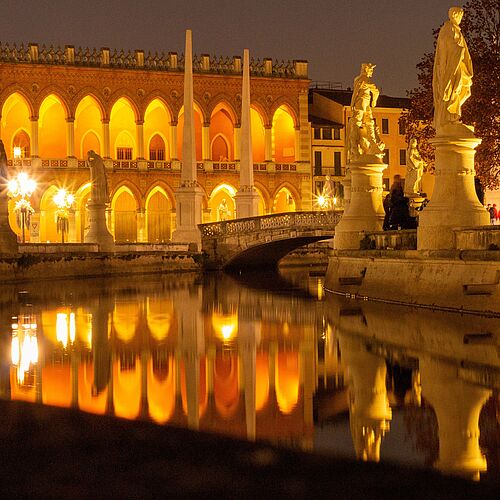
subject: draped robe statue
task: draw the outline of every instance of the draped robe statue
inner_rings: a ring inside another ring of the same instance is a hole
[[[421,157],[417,147],[417,140],[413,137],[410,141],[407,151],[407,169],[405,185],[405,196],[411,197],[420,192],[420,185],[425,165],[425,163]]]
[[[91,191],[90,199],[93,204],[104,204],[108,203],[108,190],[104,162],[100,156],[92,150],[89,150],[87,154],[87,165],[90,169]]]
[[[440,31],[438,37],[435,55],[433,73],[434,125],[438,136],[448,124],[456,124],[460,122],[462,106],[471,94],[471,88],[473,72],[472,63],[467,44],[459,26],[463,16],[463,10],[458,7],[449,8],[449,20],[445,22]]]

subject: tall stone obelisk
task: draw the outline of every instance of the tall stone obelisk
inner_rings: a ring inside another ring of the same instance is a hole
[[[250,82],[249,59],[249,50],[244,48],[243,59],[243,74],[242,97],[241,126],[240,178],[240,188],[235,196],[236,204],[236,214],[238,218],[257,216],[259,196],[254,186],[253,169],[253,161],[250,110]]]
[[[201,211],[203,192],[197,181],[197,171],[195,139],[193,93],[192,46],[192,35],[191,30],[186,31],[184,82],[184,119],[181,176],[180,184],[175,193],[176,205],[176,228],[172,235],[172,242],[195,243],[199,249],[201,242],[201,236],[197,225],[202,222]]]
[[[417,237],[417,246],[419,250],[447,250],[455,248],[455,240],[454,229],[460,227],[489,225],[489,216],[479,200],[475,191],[474,179],[475,175],[474,162],[475,149],[482,141],[474,135],[473,128],[461,122],[461,107],[471,94],[473,70],[471,58],[459,25],[464,11],[459,7],[451,7],[449,11],[449,20],[445,22],[440,31],[437,41],[433,72],[434,124],[437,136],[429,142],[435,146],[435,185],[431,200],[420,215]]]
[[[9,221],[7,189],[8,175],[7,157],[3,143],[0,139],[0,254],[5,253],[11,254],[13,253],[17,253],[18,249],[17,237],[10,227]]]

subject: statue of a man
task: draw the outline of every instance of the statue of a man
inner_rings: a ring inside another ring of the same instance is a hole
[[[3,183],[7,182],[8,177],[7,156],[5,148],[2,140],[0,140],[0,183]]]
[[[472,63],[466,42],[459,25],[463,16],[463,10],[459,7],[451,7],[448,12],[449,18],[441,28],[438,36],[434,62],[433,77],[434,123],[437,134],[446,125],[460,122],[462,106],[471,94],[471,88],[473,72]]]
[[[353,87],[353,91],[351,101],[351,111],[352,115],[349,120],[347,137],[349,161],[355,161],[359,159],[361,155],[373,155],[382,158],[385,146],[380,140],[373,116],[373,108],[375,108],[380,93],[378,89],[371,79],[373,71],[376,66],[370,63],[362,63],[360,75],[355,78]]]
[[[108,191],[106,178],[105,167],[103,160],[99,155],[92,150],[89,150],[87,154],[87,165],[90,169],[91,191],[90,199],[93,204],[103,204],[108,203]]]
[[[410,197],[420,193],[420,183],[426,163],[423,160],[417,148],[417,139],[413,138],[410,141],[407,151],[407,169],[404,192],[405,196]]]

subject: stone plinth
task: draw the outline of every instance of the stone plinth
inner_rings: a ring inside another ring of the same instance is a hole
[[[351,175],[350,201],[341,220],[335,229],[334,248],[339,250],[360,249],[360,231],[378,231],[382,230],[384,214],[382,195],[383,189],[382,174],[387,165],[382,163],[359,161],[348,165]]]
[[[8,199],[4,196],[0,196],[0,254],[6,254],[17,253],[18,249],[17,237],[10,227],[9,223],[8,212]]]
[[[84,238],[85,243],[97,243],[100,251],[107,252],[113,252],[115,247],[113,237],[109,231],[106,222],[105,211],[106,213],[106,205],[103,203],[93,203],[90,200],[87,207],[88,213],[89,229]]]
[[[238,218],[255,217],[258,213],[258,208],[259,196],[256,190],[252,187],[248,186],[249,187],[243,187],[237,192],[235,196],[236,206],[236,214]]]
[[[466,126],[458,127],[462,137],[457,137],[450,128],[450,136],[440,136],[430,141],[436,147],[435,176],[435,185],[431,200],[419,216],[418,239],[418,250],[442,250],[456,248],[453,228],[489,225],[489,216],[476,195],[474,183],[474,161],[475,149],[481,142]]]
[[[201,208],[203,196],[203,191],[195,182],[190,185],[181,186],[177,189],[175,194],[176,202],[176,220],[177,226],[172,235],[172,242],[195,243],[199,248],[201,245],[201,234],[197,225],[202,223],[201,216],[202,211]]]

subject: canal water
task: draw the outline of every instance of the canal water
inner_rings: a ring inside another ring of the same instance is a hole
[[[499,319],[471,316],[358,301],[324,292],[321,269],[283,269],[280,274],[256,273],[231,277],[223,274],[142,276],[1,286],[0,296],[0,398],[40,403],[129,419],[146,419],[162,425],[181,426],[248,439],[266,440],[284,446],[362,460],[382,461],[432,468],[480,480],[500,479],[499,419]]]

